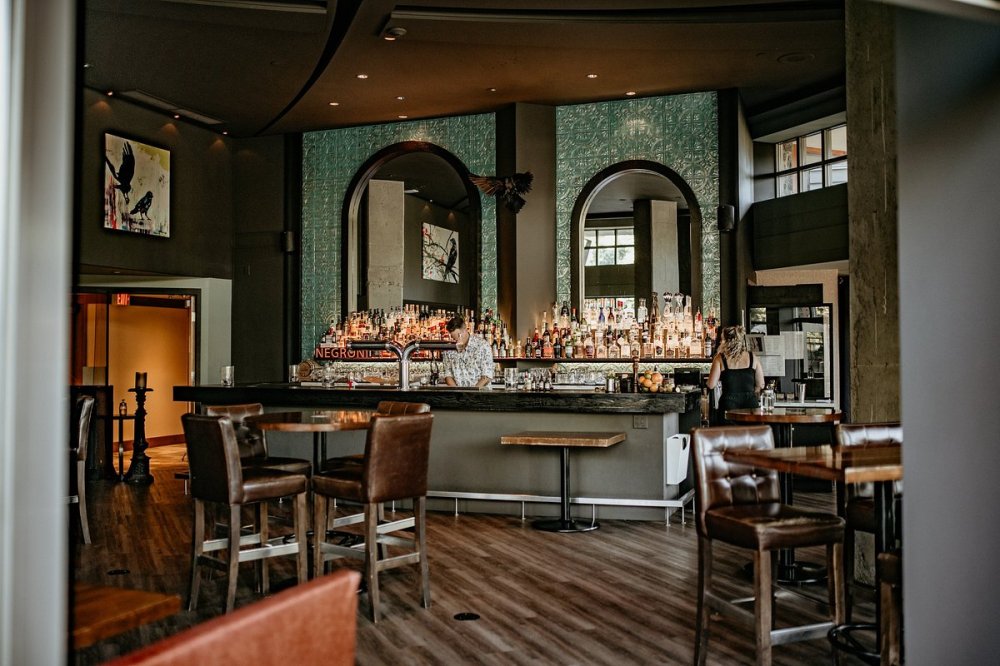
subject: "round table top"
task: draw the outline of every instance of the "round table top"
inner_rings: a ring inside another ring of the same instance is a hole
[[[302,411],[268,413],[246,417],[244,421],[262,430],[291,431],[302,432],[320,432],[367,429],[374,413],[372,410],[306,410]]]
[[[840,422],[842,415],[840,411],[827,408],[775,408],[770,412],[765,412],[760,408],[726,410],[725,418],[731,421],[743,423],[778,424],[834,424]]]

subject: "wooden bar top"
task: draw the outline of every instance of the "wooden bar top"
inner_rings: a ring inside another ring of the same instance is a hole
[[[742,423],[765,424],[808,424],[839,423],[842,416],[842,412],[826,408],[818,407],[814,408],[775,408],[768,413],[759,408],[726,410],[725,418],[731,421]]]
[[[244,422],[263,430],[289,431],[296,432],[317,432],[351,430],[363,430],[368,428],[374,412],[370,410],[306,410],[304,411],[274,412],[246,417]]]
[[[848,483],[894,481],[903,479],[903,470],[900,445],[886,445],[863,447],[834,447],[829,445],[806,447],[793,447],[777,449],[727,449],[723,455],[725,461],[752,465],[757,467],[833,481]]]
[[[597,414],[655,414],[686,413],[700,410],[701,392],[697,390],[675,393],[609,393],[594,390],[534,392],[437,387],[425,387],[404,391],[393,388],[338,388],[308,387],[278,383],[239,384],[230,388],[214,385],[173,387],[173,400],[218,405],[260,402],[268,407],[330,409],[374,409],[381,400],[428,403],[434,411],[443,410],[491,412],[550,412]]]
[[[74,589],[72,640],[74,649],[78,650],[110,637],[177,613],[181,607],[180,596],[140,590],[75,582]]]
[[[547,431],[526,431],[502,436],[501,445],[546,446],[596,447],[605,448],[626,440],[626,435],[622,432],[569,432]]]

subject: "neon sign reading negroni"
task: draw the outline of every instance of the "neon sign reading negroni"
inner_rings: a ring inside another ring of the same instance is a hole
[[[318,361],[331,360],[360,360],[383,359],[397,359],[391,353],[382,351],[376,352],[365,350],[352,350],[336,345],[326,345],[322,344],[317,346],[314,352],[314,359]],[[430,352],[423,350],[419,350],[411,355],[411,360],[429,359],[431,356]]]

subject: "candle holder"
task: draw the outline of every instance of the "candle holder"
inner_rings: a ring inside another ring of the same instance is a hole
[[[125,482],[134,485],[150,485],[155,481],[149,470],[149,458],[144,451],[149,447],[145,437],[145,418],[147,413],[145,409],[146,394],[153,390],[145,387],[128,388],[128,392],[136,393],[136,406],[134,428],[133,451],[129,469],[124,478]]]

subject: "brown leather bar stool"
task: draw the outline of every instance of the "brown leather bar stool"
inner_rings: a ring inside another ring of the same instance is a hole
[[[874,483],[837,485],[838,511],[846,520],[846,527],[844,544],[845,560],[846,604],[845,615],[849,623],[851,619],[853,604],[853,585],[855,578],[855,535],[858,531],[874,534],[877,526],[874,498]],[[900,422],[869,424],[846,424],[838,425],[835,432],[835,447],[860,447],[892,445],[902,445],[903,434]],[[896,521],[892,534],[897,537],[900,532],[899,510],[902,496],[902,481],[896,481],[893,488]]]
[[[879,553],[876,565],[879,573],[881,602],[880,631],[880,663],[885,666],[900,666],[902,659],[902,551]]]
[[[228,572],[226,612],[231,612],[235,602],[238,566],[240,562],[261,560],[282,555],[296,555],[299,583],[307,580],[307,549],[306,534],[308,517],[307,502],[308,477],[300,473],[285,472],[264,467],[242,467],[233,421],[229,417],[185,414],[182,418],[191,474],[190,490],[194,503],[193,545],[190,610],[196,609],[200,582],[200,565],[206,564]],[[291,543],[270,542],[268,537],[267,502],[289,496],[295,497],[294,529],[295,541]],[[217,539],[205,540],[205,502],[224,504],[230,508],[229,536]],[[258,509],[258,533],[241,535],[241,509],[247,505],[256,505]],[[221,560],[204,553],[228,549],[228,560]],[[266,594],[266,563],[262,562],[262,586]],[[240,546],[257,546],[245,550]]]
[[[425,608],[430,606],[430,589],[426,542],[425,513],[429,451],[433,414],[418,414],[402,416],[374,416],[367,436],[363,465],[349,464],[317,474],[312,479],[316,526],[326,525],[329,499],[345,499],[363,504],[364,542],[349,547],[325,542],[325,531],[317,527],[314,548],[315,575],[321,575],[327,560],[342,557],[364,558],[364,573],[369,595],[371,617],[374,623],[380,619],[378,572],[403,565],[419,564],[422,603]],[[414,514],[411,518],[380,524],[378,507],[385,502],[408,499],[414,501]],[[413,552],[386,558],[377,545],[408,547]],[[415,537],[411,539],[388,535],[414,527]]]
[[[270,456],[263,431],[247,426],[244,421],[245,417],[263,414],[263,405],[259,403],[244,404],[213,406],[206,406],[204,410],[206,415],[215,416],[226,416],[232,419],[240,449],[240,457],[244,466],[262,467],[311,476],[312,462],[302,458]]]
[[[70,419],[74,430],[71,434],[72,445],[70,449],[70,493],[68,497],[68,502],[77,504],[79,518],[83,540],[85,544],[91,544],[86,502],[86,462],[90,432],[90,426],[93,414],[95,402],[94,398],[89,396],[81,396],[76,399],[73,413],[76,419]]]
[[[377,406],[375,413],[379,415],[388,415],[392,416],[429,413],[431,408],[429,404],[397,401],[380,401]],[[323,466],[324,469],[332,469],[340,466],[344,464],[356,464],[361,465],[364,461],[364,454],[354,454],[329,459],[324,461]]]
[[[772,645],[825,637],[830,628],[843,621],[842,548],[844,521],[836,515],[803,510],[781,503],[777,472],[726,462],[723,457],[725,450],[736,448],[771,449],[775,446],[769,426],[700,428],[693,431],[693,441],[699,561],[695,663],[701,665],[706,662],[710,609],[735,615],[755,628],[757,665],[771,664]],[[773,629],[774,577],[775,562],[772,550],[825,545],[829,572],[828,595],[831,612],[831,622],[778,629]],[[715,540],[753,551],[755,607],[752,614],[712,592],[712,547]]]

